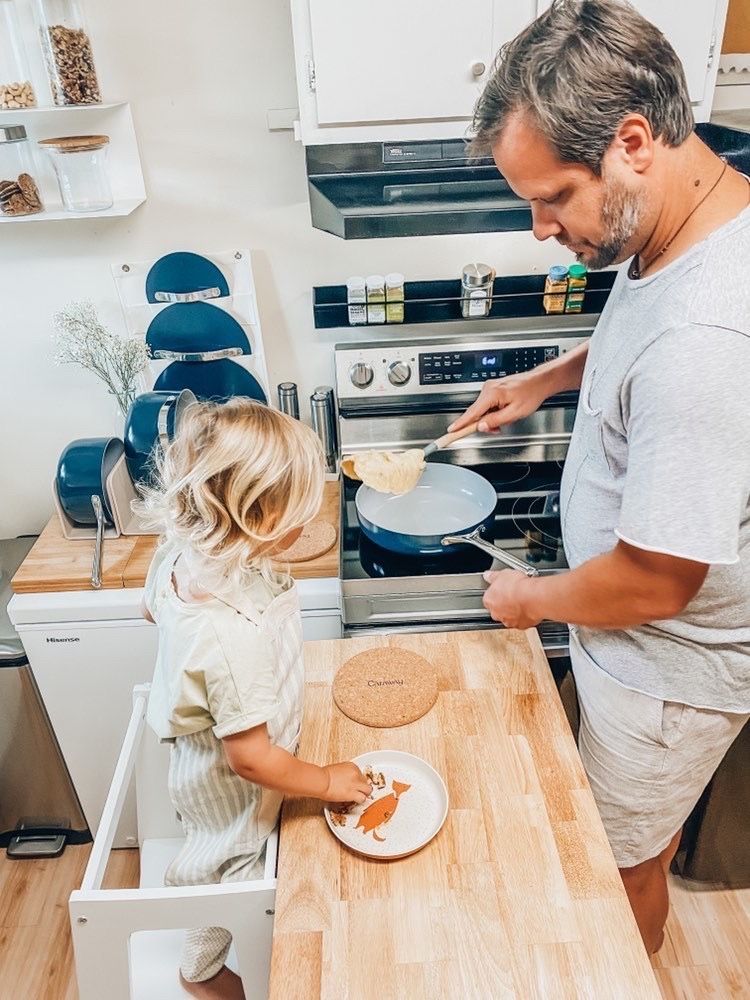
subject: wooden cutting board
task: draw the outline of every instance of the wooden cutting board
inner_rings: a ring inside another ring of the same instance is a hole
[[[306,696],[300,758],[324,763],[347,759],[369,750],[396,749],[422,756],[441,774],[448,788],[450,811],[444,828],[419,854],[394,862],[371,861],[344,849],[328,830],[317,801],[288,799],[283,809],[270,992],[271,1000],[335,998],[339,1000],[469,1000],[593,997],[597,1000],[656,1000],[660,996],[537,634],[500,630],[394,636],[312,643],[306,645]],[[439,673],[440,692],[434,709],[414,723],[394,730],[371,730],[345,718],[331,698],[331,681],[342,663],[357,652],[391,645],[407,649],[433,662]]]
[[[11,582],[15,593],[30,593],[89,590],[94,546],[93,539],[72,541],[64,539],[57,517],[53,516],[48,523]],[[157,542],[157,537],[144,535],[105,539],[104,546],[102,584],[104,588],[139,588],[144,585],[147,571]],[[308,562],[295,564],[291,568],[292,576],[298,579],[335,578],[339,576],[339,547],[338,542],[330,551]],[[332,481],[325,484],[323,503],[318,518],[332,524],[340,532],[340,482]]]

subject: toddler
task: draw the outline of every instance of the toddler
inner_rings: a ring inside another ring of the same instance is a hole
[[[321,767],[295,757],[300,732],[304,678],[301,619],[296,587],[288,575],[275,572],[270,559],[293,543],[320,508],[324,481],[323,457],[317,437],[300,422],[247,399],[235,399],[222,405],[196,404],[189,409],[161,464],[158,488],[147,491],[140,510],[162,531],[163,539],[148,570],[143,613],[159,627],[159,649],[148,708],[148,723],[162,740],[172,742],[168,792],[185,828],[185,844],[165,874],[167,886],[194,885],[262,878],[264,843],[276,824],[284,794],[311,796],[330,802],[364,802],[372,787],[354,763],[346,762]],[[224,965],[231,941],[226,929],[213,927],[188,930],[180,971],[182,985],[193,997],[243,998],[241,979]]]

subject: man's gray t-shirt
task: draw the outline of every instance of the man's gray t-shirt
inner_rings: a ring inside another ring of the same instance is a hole
[[[627,687],[665,700],[730,712],[750,712],[750,272],[750,208],[658,273],[637,281],[620,272],[590,343],[578,410],[561,486],[562,532],[567,559],[571,569],[612,549],[620,539],[636,547],[708,564],[710,568],[701,590],[677,618],[611,631],[580,627],[573,629],[584,651],[599,667]]]

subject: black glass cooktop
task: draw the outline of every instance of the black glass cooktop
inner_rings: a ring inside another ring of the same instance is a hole
[[[562,463],[541,462],[537,463],[496,463],[470,467],[491,482],[499,495],[493,523],[484,533],[487,539],[542,572],[567,568],[561,540],[559,494]],[[491,567],[492,557],[469,545],[439,555],[423,556],[404,556],[387,551],[371,541],[362,533],[356,516],[355,497],[359,483],[344,479],[342,530],[342,563],[344,580],[480,573]]]

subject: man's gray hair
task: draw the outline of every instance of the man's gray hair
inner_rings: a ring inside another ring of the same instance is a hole
[[[585,164],[599,176],[603,157],[627,113],[640,113],[649,123],[654,136],[673,148],[685,141],[695,127],[683,66],[669,42],[655,26],[623,0],[554,0],[550,8],[499,51],[490,79],[474,110],[472,153],[484,154],[491,150],[513,112],[528,113],[563,161]]]

